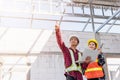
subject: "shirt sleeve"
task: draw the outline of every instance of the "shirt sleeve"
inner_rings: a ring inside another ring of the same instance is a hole
[[[102,53],[98,55],[98,64],[102,66],[105,64],[105,59],[103,53]]]
[[[57,29],[55,30],[57,42],[60,48],[63,52],[65,51],[66,47],[61,37],[61,34],[60,29]]]

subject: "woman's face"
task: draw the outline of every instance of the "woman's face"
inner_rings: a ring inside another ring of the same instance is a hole
[[[88,46],[91,50],[95,50],[96,48],[96,44],[94,42],[90,42]]]

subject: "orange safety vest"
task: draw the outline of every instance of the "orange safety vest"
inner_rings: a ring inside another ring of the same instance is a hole
[[[104,75],[103,71],[102,66],[99,66],[97,62],[91,62],[88,66],[86,70],[85,71],[85,75],[87,79],[98,78],[105,76]]]

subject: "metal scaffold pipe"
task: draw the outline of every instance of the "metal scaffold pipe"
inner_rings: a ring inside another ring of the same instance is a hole
[[[104,22],[95,32],[96,33],[102,29],[108,22],[118,14],[120,13],[120,7],[116,13],[114,13],[114,15],[110,17],[106,22],[105,20],[105,24]]]

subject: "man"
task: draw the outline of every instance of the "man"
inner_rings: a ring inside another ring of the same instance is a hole
[[[56,22],[55,29],[56,34],[57,42],[59,46],[62,51],[64,58],[65,72],[66,80],[83,80],[82,74],[81,71],[81,67],[79,63],[76,62],[80,62],[79,61],[81,57],[81,54],[79,52],[76,48],[77,47],[79,43],[79,39],[75,36],[72,36],[69,41],[70,41],[70,48],[66,47],[66,46],[62,40],[60,31],[60,27]]]

